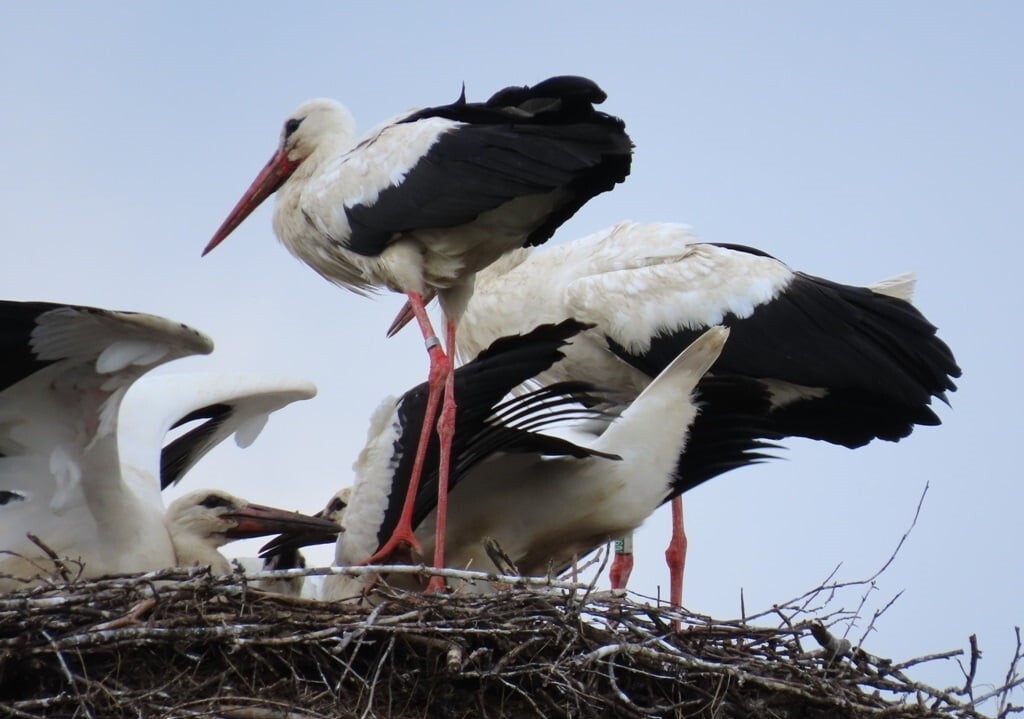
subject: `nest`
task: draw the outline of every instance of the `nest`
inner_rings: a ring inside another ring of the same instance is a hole
[[[778,627],[757,626],[750,620],[720,621],[569,583],[450,572],[449,576],[507,583],[500,592],[484,596],[432,596],[381,590],[379,602],[324,602],[269,594],[250,587],[249,578],[264,576],[294,576],[298,571],[216,577],[194,568],[37,587],[0,597],[0,717],[218,717],[238,719],[310,719],[322,717],[651,717],[980,717],[979,704],[997,698],[999,717],[1018,710],[1007,699],[1019,682],[1016,656],[1003,688],[975,698],[971,687],[978,651],[971,652],[970,673],[963,688],[940,690],[913,681],[907,671],[920,662],[952,657],[954,652],[898,663],[872,656],[833,633],[840,613],[807,616],[807,602],[772,608]],[[305,570],[309,574],[345,570]]]

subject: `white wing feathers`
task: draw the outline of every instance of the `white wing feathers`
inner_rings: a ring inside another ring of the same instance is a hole
[[[212,351],[212,342],[199,332],[184,325],[155,316],[70,306],[56,306],[48,310],[39,303],[3,303],[2,313],[22,320],[36,312],[30,333],[25,337],[7,335],[5,353],[26,352],[35,365],[26,366],[24,375],[0,392],[0,473],[1,489],[25,492],[48,503],[33,502],[36,511],[61,512],[83,500],[78,485],[89,476],[91,467],[109,467],[111,456],[116,460],[117,415],[124,392],[141,374],[162,363],[183,356]],[[119,478],[104,476],[99,481],[112,484]],[[22,509],[21,516],[33,514]]]

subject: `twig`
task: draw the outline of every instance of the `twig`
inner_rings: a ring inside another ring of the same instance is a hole
[[[62,579],[66,582],[71,581],[71,575],[63,561],[53,549],[52,549],[37,536],[31,532],[27,532],[26,536],[29,540],[43,551],[53,563],[55,567],[58,571]]]
[[[116,619],[93,626],[91,631],[100,631],[119,628],[125,626],[136,624],[141,617],[149,612],[156,606],[157,602],[156,598],[150,597],[140,602],[136,605],[127,613]]]

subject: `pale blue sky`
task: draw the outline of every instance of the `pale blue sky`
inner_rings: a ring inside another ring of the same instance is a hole
[[[578,237],[623,219],[689,222],[705,240],[754,245],[807,272],[850,283],[867,283],[911,269],[919,275],[917,302],[955,352],[965,373],[939,428],[923,428],[905,441],[855,451],[791,441],[786,460],[726,475],[687,496],[690,555],[685,601],[692,610],[736,617],[742,587],[748,611],[800,594],[842,561],[841,578],[861,578],[882,564],[908,524],[926,480],[932,485],[916,530],[870,600],[872,609],[904,591],[865,645],[869,651],[899,658],[958,647],[975,631],[985,652],[980,678],[997,682],[1011,653],[1013,625],[1024,622],[1020,445],[1021,241],[1024,189],[1024,4],[923,2],[891,3],[517,3],[504,9],[493,4],[245,3],[0,4],[0,152],[4,165],[1,226],[7,253],[0,277],[5,298],[64,301],[157,313],[190,323],[216,339],[215,354],[167,368],[275,372],[313,380],[320,397],[280,413],[252,449],[222,448],[199,467],[183,490],[214,484],[264,502],[313,510],[347,482],[372,410],[385,395],[400,393],[426,375],[426,360],[415,332],[387,341],[383,333],[402,298],[362,299],[332,287],[287,255],[272,235],[269,206],[258,212],[207,259],[198,253],[275,147],[281,121],[302,99],[330,95],[349,105],[363,129],[408,107],[453,101],[465,81],[471,99],[556,74],[586,74],[610,95],[605,109],[624,118],[637,146],[633,174],[623,186],[589,204],[554,240]],[[665,517],[659,515],[641,535],[634,585],[648,593],[664,582]],[[954,662],[923,669],[917,676],[945,685],[962,682]]]

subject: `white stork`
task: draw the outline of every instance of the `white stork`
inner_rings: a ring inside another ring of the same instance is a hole
[[[555,230],[593,196],[609,190],[629,174],[632,146],[620,119],[595,111],[592,105],[603,102],[606,94],[591,80],[562,75],[529,87],[508,87],[481,103],[467,103],[464,95],[452,104],[423,109],[391,120],[357,141],[352,115],[335,101],[320,99],[304,102],[285,122],[277,151],[206,246],[204,255],[221,242],[271,193],[279,193],[273,222],[276,235],[292,253],[330,281],[362,294],[381,287],[408,295],[430,354],[429,395],[417,463],[400,523],[373,559],[383,559],[399,548],[420,549],[412,530],[411,514],[427,442],[443,396],[438,431],[442,433],[438,532],[443,535],[444,505],[455,410],[451,360],[459,318],[472,291],[474,273],[512,249],[545,242]],[[445,319],[446,355],[424,308],[424,295],[438,293]],[[435,565],[443,567],[443,542],[436,542]]]
[[[508,391],[563,357],[564,343],[583,327],[569,320],[555,326],[542,326],[527,335],[500,339],[475,360],[455,371],[455,382],[462,399],[453,446],[453,470],[446,537],[448,567],[499,570],[485,549],[485,537],[494,538],[522,574],[541,574],[566,567],[576,555],[588,552],[620,533],[635,528],[668,497],[676,492],[676,468],[686,443],[686,430],[697,411],[696,404],[685,400],[721,350],[729,330],[713,328],[692,345],[598,437],[580,433],[581,443],[537,432],[560,421],[608,421],[603,413],[580,406],[607,400],[599,390],[584,382],[560,383],[513,400],[502,400]],[[421,385],[397,400],[386,400],[372,418],[367,444],[355,465],[356,481],[342,519],[334,515],[344,529],[336,544],[336,565],[360,563],[387,539],[398,517],[400,491],[409,481],[411,461],[405,450],[410,438],[416,436],[427,389]],[[415,502],[414,525],[419,541],[428,547],[436,534],[436,472],[427,472]],[[324,581],[326,599],[350,597],[361,591],[367,582],[334,575]],[[289,544],[310,544],[331,540],[330,533],[274,539],[270,552]],[[428,451],[437,453],[436,439]]]
[[[121,404],[127,390],[141,374],[172,359],[212,351],[212,342],[199,332],[179,323],[149,315],[49,303],[0,301],[0,472],[0,575],[0,591],[12,590],[50,565],[45,552],[26,537],[30,532],[58,555],[84,561],[83,576],[147,570],[175,565],[176,555],[160,497],[161,452],[166,430],[178,421],[159,410],[147,414],[164,418],[154,427],[139,404],[128,413],[129,434],[150,438],[149,445],[135,452],[133,462],[122,456]],[[254,418],[253,405],[222,391],[214,396],[221,422],[202,431],[197,427],[166,447],[164,478],[175,480],[209,449],[219,430],[240,428],[239,417]],[[180,381],[168,401],[177,408],[169,415],[187,419],[192,410],[209,411],[210,393],[191,394]],[[276,398],[280,406],[311,390],[307,385],[291,388],[290,399]],[[266,410],[266,395],[255,401]]]
[[[743,442],[799,436],[855,448],[877,439],[895,441],[910,434],[915,425],[937,425],[939,420],[928,404],[934,396],[944,400],[960,371],[949,348],[936,336],[936,330],[908,300],[914,283],[906,275],[869,288],[844,285],[795,271],[763,252],[746,247],[699,242],[683,225],[622,223],[579,240],[532,253],[526,249],[512,252],[480,272],[459,333],[458,354],[469,359],[498,337],[569,317],[594,325],[565,349],[566,358],[540,376],[541,383],[579,379],[627,390],[627,399],[638,394],[691,342],[711,325],[730,326],[731,338],[708,377],[698,385],[697,395],[702,409],[691,429],[689,446],[679,466],[685,489],[731,468],[729,453],[721,454],[732,432]],[[674,535],[666,554],[670,566],[673,604],[680,604],[685,541],[680,503],[674,510]]]

